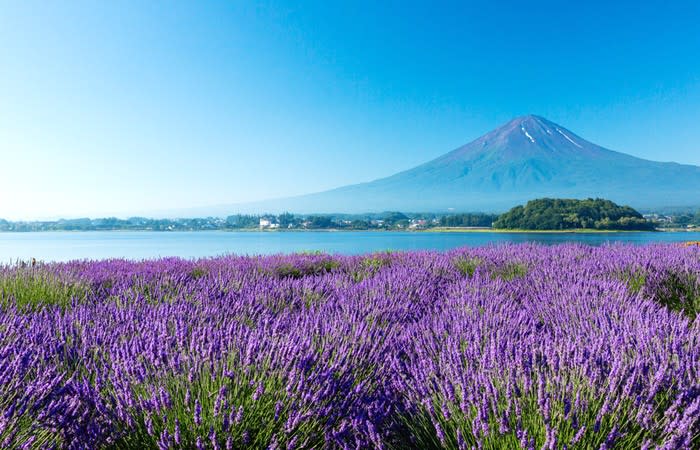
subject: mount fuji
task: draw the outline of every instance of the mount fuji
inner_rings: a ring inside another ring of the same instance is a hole
[[[700,206],[700,167],[669,162],[654,162],[604,148],[588,141],[562,126],[535,115],[519,117],[465,145],[417,167],[377,180],[307,195],[240,205],[227,206],[228,210],[267,212],[328,213],[352,213],[396,210],[408,212],[469,211],[502,211],[531,199],[543,197],[574,198],[600,197],[641,209]]]

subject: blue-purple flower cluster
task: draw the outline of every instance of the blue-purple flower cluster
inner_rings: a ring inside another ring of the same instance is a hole
[[[700,248],[665,245],[604,247],[509,245],[446,252],[383,253],[363,256],[298,255],[265,257],[221,257],[192,261],[184,259],[83,261],[25,267],[14,265],[0,269],[0,448],[194,448],[220,449],[243,448],[447,448],[451,449],[696,448],[700,446],[700,321],[694,318],[700,307]]]

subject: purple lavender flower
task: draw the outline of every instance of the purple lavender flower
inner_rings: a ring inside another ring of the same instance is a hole
[[[175,419],[174,432],[174,440],[177,445],[181,445],[180,425],[178,419]]]
[[[87,301],[25,311],[8,302],[0,311],[0,398],[8,399],[0,408],[0,447],[20,448],[27,443],[26,425],[50,449],[71,441],[73,448],[119,448],[126,436],[143,438],[143,447],[238,445],[242,429],[256,423],[247,436],[255,446],[273,446],[272,435],[299,447],[374,448],[394,441],[413,449],[439,442],[459,448],[497,446],[514,432],[523,448],[533,448],[536,440],[524,428],[545,418],[547,446],[619,445],[621,437],[638,440],[629,445],[691,449],[700,416],[699,322],[687,315],[687,307],[700,293],[700,250],[672,245],[587,247],[578,245],[542,246],[523,244],[438,252],[417,252],[375,256],[282,255],[256,258],[230,256],[194,261],[174,259],[134,262],[114,260],[42,265],[34,271],[70,286],[78,283],[88,291]],[[397,436],[398,417],[420,417],[423,410],[431,417],[420,434]],[[20,267],[0,267],[0,296],[5,295],[3,280],[29,276]],[[455,260],[478,259],[480,268],[470,277],[462,277]],[[504,270],[521,263],[527,274],[504,280]],[[176,417],[192,413],[194,426],[182,431]],[[197,281],[189,275],[196,266],[210,275]],[[564,426],[577,431],[573,439],[556,434]],[[202,417],[202,404],[219,420],[210,423]],[[261,426],[257,414],[269,414]],[[633,288],[643,278],[643,288]]]
[[[264,386],[262,382],[259,382],[252,396],[253,401],[257,401],[260,398],[264,391]]]
[[[154,435],[154,432],[152,420],[150,416],[150,415],[147,414],[144,419],[145,424],[147,433],[150,435]]]
[[[199,399],[195,399],[194,415],[193,417],[195,425],[199,426],[202,422],[201,418],[201,414],[202,408]]]

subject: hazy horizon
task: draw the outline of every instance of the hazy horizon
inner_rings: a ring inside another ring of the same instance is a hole
[[[570,9],[548,1],[523,8],[516,2],[442,3],[358,3],[342,6],[311,2],[298,7],[275,1],[250,4],[166,2],[117,4],[6,2],[0,10],[0,147],[3,181],[0,197],[0,219],[152,215],[172,210],[249,202],[315,192],[376,179],[422,164],[465,144],[519,115],[537,114],[569,128],[598,145],[645,159],[700,165],[700,34],[695,31],[700,18],[700,3],[685,1],[669,3],[589,2]]]

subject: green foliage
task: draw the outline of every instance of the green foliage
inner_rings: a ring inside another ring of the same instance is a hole
[[[464,276],[472,277],[477,268],[482,264],[482,259],[475,257],[461,256],[454,259],[453,262],[454,265],[460,273]]]
[[[434,395],[409,416],[402,417],[402,425],[407,429],[402,435],[411,436],[412,442],[398,443],[397,448],[446,449],[458,449],[457,432],[461,435],[466,448],[475,448],[481,442],[480,448],[492,450],[511,449],[524,449],[515,424],[519,421],[527,432],[528,440],[534,440],[534,448],[545,448],[548,428],[553,431],[560,446],[551,448],[578,448],[593,449],[602,448],[611,432],[616,431],[618,438],[614,447],[624,449],[639,448],[643,441],[655,442],[663,433],[663,412],[672,401],[672,393],[668,391],[659,392],[656,399],[660,412],[656,414],[648,427],[644,428],[635,420],[632,400],[623,401],[611,408],[607,396],[590,387],[590,381],[577,374],[563,374],[561,378],[570,380],[571,392],[565,394],[560,386],[550,385],[545,387],[544,392],[548,397],[549,409],[545,414],[539,404],[536,381],[529,389],[520,384],[522,395],[507,394],[502,386],[495,385],[497,393],[493,400],[496,411],[483,422],[487,432],[474,425],[480,422],[475,407],[465,412],[460,407],[462,392],[457,391],[453,401],[440,394]],[[585,415],[570,414],[571,401],[577,397],[588,405]],[[518,405],[515,409],[521,411],[520,418],[513,414],[513,403]],[[443,432],[440,437],[436,431],[436,423]],[[608,413],[600,414],[605,407]]]
[[[469,213],[463,214],[446,215],[440,218],[440,226],[445,227],[491,227],[493,223],[499,216],[495,214]]]
[[[646,280],[647,276],[645,272],[638,269],[634,269],[628,268],[618,274],[618,276],[622,281],[626,283],[630,292],[634,294],[640,293],[646,284]]]
[[[654,224],[644,219],[640,213],[628,206],[620,206],[608,200],[600,199],[587,199],[583,200],[542,198],[530,201],[524,206],[518,206],[503,214],[494,222],[493,227],[503,229],[555,230],[576,229],[623,230],[654,230]]]
[[[12,305],[20,309],[34,310],[48,306],[58,306],[62,308],[68,308],[73,301],[84,301],[89,291],[88,286],[78,281],[69,281],[60,279],[52,273],[40,268],[29,267],[25,268],[18,267],[14,270],[3,273],[0,277],[0,306],[5,307]]]
[[[280,278],[292,278],[297,279],[311,275],[318,275],[330,272],[340,267],[340,263],[332,258],[326,258],[319,260],[296,265],[289,263],[282,264],[274,268],[274,274]]]
[[[190,275],[194,280],[199,279],[207,275],[208,274],[208,270],[206,268],[202,267],[195,267],[190,271]]]
[[[277,221],[280,227],[284,229],[289,228],[290,224],[293,227],[298,225],[298,221],[293,214],[285,212],[285,213],[278,215]]]
[[[179,428],[180,448],[197,448],[197,437],[210,436],[209,442],[202,440],[209,449],[212,436],[222,436],[215,439],[220,449],[226,447],[226,435],[231,437],[230,443],[236,448],[266,448],[275,438],[282,449],[291,434],[301,443],[321,445],[323,424],[308,419],[300,421],[289,435],[283,431],[292,407],[291,399],[286,394],[286,384],[283,379],[264,368],[257,370],[241,370],[240,365],[231,363],[228,374],[212,373],[204,368],[191,379],[184,375],[173,376],[162,384],[170,405],[158,414],[135,416],[136,427],[125,434],[121,440],[115,443],[115,448],[130,449],[158,448],[158,438],[165,430],[171,436],[176,435],[176,427]],[[135,390],[134,397],[146,401],[158,395],[157,386],[145,385]],[[223,430],[221,417],[214,417],[218,414],[231,416],[228,432]],[[195,419],[196,401],[202,413]],[[150,426],[152,433],[148,432]]]
[[[213,217],[199,218],[158,219],[140,217],[121,219],[112,217],[106,218],[63,219],[52,221],[11,221],[0,219],[0,231],[22,232],[49,231],[143,230],[164,231],[223,230],[251,230],[259,228],[260,219],[265,218],[279,225],[279,229],[323,229],[332,228],[356,230],[379,229],[405,229],[414,221],[423,220],[419,228],[444,227],[484,227],[534,229],[619,229],[624,230],[651,229],[655,226],[670,228],[700,227],[700,212],[686,211],[666,216],[653,215],[658,222],[647,221],[631,208],[618,206],[608,200],[594,199],[580,200],[540,199],[529,202],[526,206],[517,207],[502,215],[483,213],[456,213],[439,216],[433,213],[413,213],[389,212],[373,214],[354,214],[312,215],[307,217],[286,212],[278,215],[255,215],[237,214],[222,218]],[[549,211],[552,205],[562,210]]]
[[[688,211],[679,213],[664,217],[665,220],[659,225],[665,228],[685,228],[691,226],[700,227],[700,210],[696,211],[698,212],[693,213]]]
[[[402,223],[408,223],[409,217],[404,214],[400,212],[387,212],[383,217],[385,224],[392,225]]]
[[[697,275],[691,273],[674,271],[669,271],[665,276],[655,295],[657,301],[672,310],[681,312],[694,321],[700,311],[700,281]]]
[[[353,220],[352,220],[350,224],[350,228],[354,230],[362,230],[370,228],[370,222],[366,220],[357,219]]]
[[[332,218],[328,216],[309,216],[307,219],[308,224],[307,227],[312,228],[321,229],[332,228],[336,225]]]
[[[228,216],[226,220],[226,227],[234,229],[251,229],[258,228],[259,226],[260,217],[252,215],[243,215],[239,214],[237,215]]]
[[[359,268],[352,273],[353,281],[358,282],[364,279],[372,277],[384,267],[390,266],[392,262],[391,252],[387,251],[388,252],[374,254],[363,258],[359,265]]]
[[[649,290],[649,295],[657,302],[671,310],[681,312],[692,320],[696,318],[700,309],[700,280],[696,274],[687,272],[670,270],[663,274],[660,282],[654,283],[649,283],[647,273],[640,269],[627,268],[618,274],[618,278],[626,283],[630,292],[636,294],[645,289]]]
[[[366,257],[362,260],[361,265],[363,268],[377,270],[383,267],[390,266],[392,262],[391,253],[392,252],[388,251],[384,253],[379,253]]]
[[[516,278],[524,277],[527,273],[527,267],[524,263],[514,262],[508,262],[503,265],[498,267],[497,267],[492,271],[491,276],[493,279],[500,278],[505,281],[510,281]]]

